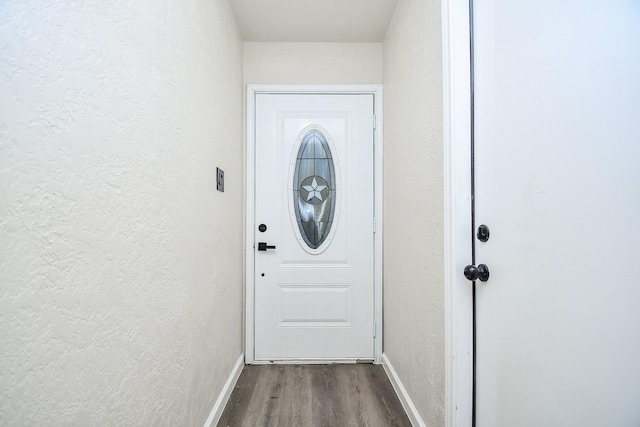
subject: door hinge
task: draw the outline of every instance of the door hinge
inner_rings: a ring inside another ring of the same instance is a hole
[[[376,129],[376,114],[373,114],[373,129]]]
[[[376,322],[374,322],[373,325],[373,337],[376,338],[377,332]]]

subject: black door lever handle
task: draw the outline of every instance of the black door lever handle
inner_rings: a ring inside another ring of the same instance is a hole
[[[265,242],[259,242],[258,245],[258,250],[261,251],[265,251],[268,249],[276,249],[276,246],[274,245],[267,245],[267,243]]]

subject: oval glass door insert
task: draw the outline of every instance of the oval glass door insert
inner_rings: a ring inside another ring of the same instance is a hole
[[[330,138],[320,126],[312,125],[302,131],[296,145],[297,149],[297,154],[292,165],[294,168],[292,188],[292,206],[298,231],[298,239],[304,249],[313,254],[322,252],[329,243],[332,227],[335,221],[337,184],[336,179],[336,167],[330,146]]]

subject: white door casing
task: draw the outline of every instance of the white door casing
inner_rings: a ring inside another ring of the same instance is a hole
[[[640,54],[640,7],[636,1],[591,2],[535,2],[475,1],[476,224],[488,224],[492,235],[487,243],[476,242],[476,262],[488,264],[491,274],[487,284],[477,284],[477,426],[538,425],[639,425],[640,371],[636,366],[640,356],[640,287],[633,267],[640,255],[637,224],[640,207],[640,142]],[[448,425],[468,425],[471,409],[468,345],[455,338],[459,333],[470,343],[469,314],[471,307],[458,261],[468,248],[461,240],[472,236],[468,219],[466,227],[450,224],[451,268],[457,268],[450,280],[449,318],[450,354],[459,356],[449,366]],[[449,188],[451,197],[450,208],[455,214],[469,203],[452,172],[463,173],[469,156],[458,149],[469,142],[449,134],[451,161]],[[461,45],[462,2],[448,2],[450,71],[462,68],[452,47]],[[452,72],[449,123],[468,121],[468,115],[456,115],[454,106],[466,103],[454,89],[463,87],[464,78]]]
[[[248,89],[247,229],[246,346],[247,363],[281,363],[371,360],[378,360],[380,353],[381,286],[379,277],[380,233],[374,233],[374,217],[379,223],[380,197],[374,193],[380,176],[377,161],[381,159],[380,134],[374,126],[379,117],[373,110],[380,106],[380,87],[293,87],[250,85]],[[332,199],[335,207],[332,225],[318,248],[309,241],[304,227],[297,225],[296,206],[329,212]],[[331,180],[326,172],[312,172],[327,161],[301,160],[299,173],[296,167],[297,157],[308,157],[308,152],[302,153],[310,131],[324,141],[322,152],[333,157],[335,176]],[[276,248],[259,252],[259,241]],[[300,199],[294,203],[294,194],[300,194]],[[267,227],[265,231],[258,230],[261,223]]]

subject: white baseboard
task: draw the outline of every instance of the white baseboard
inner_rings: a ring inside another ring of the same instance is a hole
[[[220,419],[238,379],[244,367],[244,354],[241,354],[233,368],[215,403],[213,408],[208,418],[205,423],[204,427],[215,427]]]
[[[426,425],[420,416],[417,410],[391,363],[387,356],[383,352],[382,359],[382,364],[385,371],[390,380],[395,391],[413,426],[416,427],[426,427]]]

